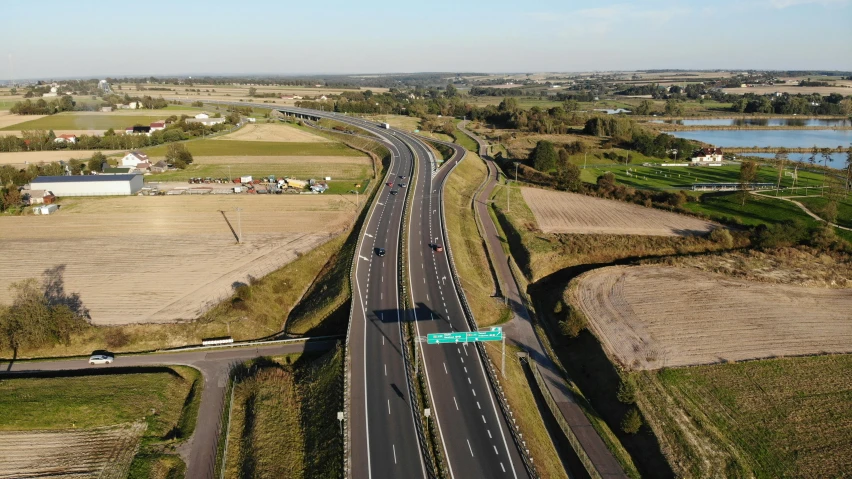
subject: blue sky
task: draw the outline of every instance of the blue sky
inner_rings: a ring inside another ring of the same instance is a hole
[[[0,79],[10,78],[9,54],[13,55],[15,78],[223,73],[276,73],[283,74],[454,71],[501,72],[620,70],[662,68],[707,69],[852,69],[852,0],[768,0],[674,1],[661,0],[584,2],[570,1],[472,1],[386,2],[363,0],[356,2],[209,1],[67,2],[44,0],[36,3],[16,2],[4,6],[0,34]]]

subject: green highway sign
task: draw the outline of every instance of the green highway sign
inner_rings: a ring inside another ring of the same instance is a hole
[[[486,341],[499,341],[503,340],[502,327],[494,327],[488,330],[469,332],[439,333],[427,334],[427,344],[447,344],[466,343]]]

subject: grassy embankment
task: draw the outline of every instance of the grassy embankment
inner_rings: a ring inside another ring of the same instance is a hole
[[[0,384],[0,431],[83,429],[142,421],[147,424],[140,448],[130,468],[132,478],[151,477],[142,473],[153,469],[167,472],[162,477],[171,477],[169,471],[183,472],[184,465],[178,456],[171,453],[176,445],[188,438],[194,430],[200,401],[201,374],[190,367],[175,366],[170,368],[145,368],[144,372],[134,372],[132,368],[117,370],[107,370],[66,377],[41,377],[4,379]]]
[[[852,228],[852,197],[847,197],[843,200],[839,201],[837,205],[837,213],[835,223],[841,226]],[[811,211],[826,220],[825,209],[828,203],[827,197],[813,196],[805,198],[792,198],[796,201],[800,202]]]
[[[644,413],[662,433],[663,444],[677,473],[687,477],[844,477],[852,468],[852,411],[849,405],[852,400],[852,355],[838,355],[801,358],[775,359],[741,363],[635,373],[639,402]]]
[[[184,143],[188,150],[195,156],[363,156],[363,154],[341,143],[312,143],[251,141],[203,139]],[[167,145],[161,145],[144,150],[147,155],[155,157],[161,157],[165,156]]]
[[[225,477],[336,477],[341,474],[343,445],[336,413],[343,405],[343,382],[342,378],[344,355],[340,347],[318,358],[305,355],[294,361],[293,357],[277,358],[262,358],[242,367],[238,373],[242,377],[235,386],[229,436],[229,448],[226,463]]]
[[[456,127],[454,134],[455,142],[457,143],[469,151],[470,151],[478,155],[479,151],[479,147],[477,142],[472,138],[457,128],[461,120],[453,120]]]
[[[510,319],[511,311],[497,298],[493,298],[494,284],[484,244],[479,233],[470,200],[486,175],[486,165],[473,153],[468,153],[467,157],[456,168],[448,179],[445,189],[445,212],[455,265],[473,313],[480,327],[490,326],[502,323]],[[505,390],[508,398],[541,476],[547,478],[557,478],[566,477],[558,455],[551,441],[525,374],[515,354],[517,350],[509,346],[507,351],[506,364]],[[500,365],[500,351],[487,348],[495,364]]]

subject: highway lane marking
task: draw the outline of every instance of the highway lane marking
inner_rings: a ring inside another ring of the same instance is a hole
[[[467,443],[469,447],[470,452],[472,457],[475,457],[470,443],[468,439],[467,442]]]
[[[445,362],[443,364],[445,370],[445,374],[448,374],[448,372]]]
[[[455,405],[456,409],[459,410],[459,408],[455,397],[453,398]]]
[[[389,402],[389,398],[387,401],[388,411],[389,416],[391,413],[390,405]]]
[[[502,462],[500,464],[501,468],[504,473],[506,472],[505,468]]]
[[[374,238],[374,236],[369,234],[370,233],[365,233],[365,236],[372,238]]]
[[[490,429],[487,429],[487,433],[488,433],[490,440],[492,437],[492,433],[491,435]]]
[[[359,255],[360,258],[364,260],[370,261],[370,259],[361,255]]]
[[[481,417],[483,421],[483,423],[486,423],[486,419],[484,415],[481,415]]]
[[[471,389],[472,392],[475,398],[476,394],[476,393],[474,389]]]
[[[468,368],[464,367],[464,370],[466,374],[468,373],[467,369]]]
[[[384,364],[384,375],[387,376],[387,366],[388,365]]]
[[[471,384],[472,384],[471,380],[468,376],[467,379],[470,385]]]
[[[481,409],[481,407],[479,402],[478,401],[476,402],[478,409],[482,410]]]
[[[394,463],[397,464],[397,458],[395,450],[395,446],[396,445],[392,444],[393,453],[394,457]],[[502,464],[501,462],[501,466],[502,468]],[[505,473],[505,470],[504,471]]]
[[[463,348],[465,352],[465,355],[468,356],[468,353],[466,348],[466,344],[463,344]]]
[[[499,455],[499,453],[496,447],[497,446],[493,446],[494,450],[496,455]]]
[[[386,337],[382,336],[382,345],[386,344],[385,343],[385,338]]]
[[[464,363],[464,358],[462,357],[460,357],[461,362]]]

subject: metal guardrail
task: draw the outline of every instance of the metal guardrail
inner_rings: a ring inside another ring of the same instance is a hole
[[[533,459],[520,436],[520,432],[497,375],[495,367],[486,352],[482,343],[477,342],[475,344],[485,368],[491,386],[504,417],[507,421],[508,426],[514,442],[518,448],[526,470],[531,477],[535,478],[539,477],[533,463]],[[441,212],[442,230],[452,278],[459,296],[469,327],[473,330],[478,329],[473,313],[470,307],[458,276],[446,227],[445,210],[445,203],[443,199],[443,191],[444,185],[442,182],[440,190],[441,202]],[[444,182],[467,155],[454,165],[445,177]]]
[[[531,361],[527,357],[527,362],[537,385],[545,401],[553,416],[574,450],[589,475],[593,479],[602,479],[602,477],[598,472],[582,445],[571,429],[555,402],[547,387],[535,361]]]

